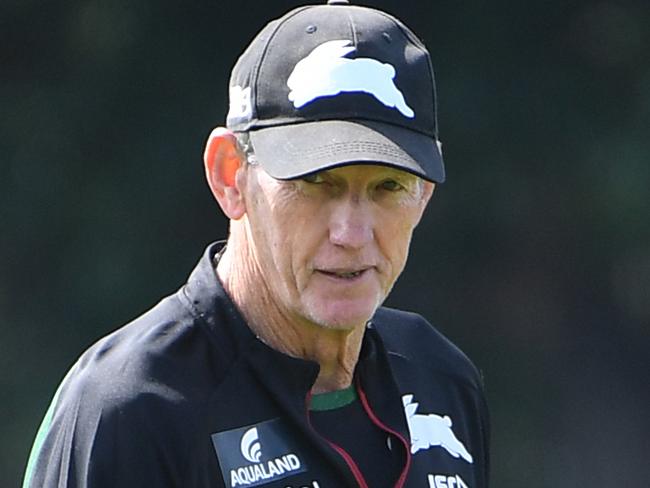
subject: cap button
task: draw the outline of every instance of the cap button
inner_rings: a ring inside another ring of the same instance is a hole
[[[328,0],[327,3],[329,5],[348,5],[350,1],[346,0]]]

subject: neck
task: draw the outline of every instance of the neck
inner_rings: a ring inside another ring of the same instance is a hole
[[[328,328],[291,313],[280,306],[270,285],[266,280],[248,243],[239,241],[235,233],[231,233],[227,246],[217,266],[217,273],[226,291],[242,313],[252,331],[256,334],[258,338],[274,349],[291,356],[317,362],[321,368],[312,390],[314,394],[342,389],[351,385],[363,338],[365,324],[344,330]]]

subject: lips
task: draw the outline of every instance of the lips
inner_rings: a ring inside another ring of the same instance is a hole
[[[352,280],[361,276],[365,274],[372,267],[363,267],[359,268],[353,269],[348,268],[340,269],[342,268],[326,269],[316,269],[317,272],[333,278],[348,280]]]

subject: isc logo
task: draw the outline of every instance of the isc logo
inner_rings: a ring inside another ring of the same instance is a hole
[[[468,486],[459,475],[451,476],[436,474],[429,474],[428,477],[429,488],[469,488]]]

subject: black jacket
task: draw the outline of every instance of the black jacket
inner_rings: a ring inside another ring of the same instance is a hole
[[[205,487],[332,488],[365,486],[353,461],[341,450],[325,441],[310,425],[307,407],[311,388],[318,373],[318,364],[277,353],[255,337],[221,286],[211,263],[218,246],[210,245],[184,287],[140,317],[96,343],[80,357],[61,384],[39,431],[26,472],[24,487]],[[381,307],[368,325],[355,375],[357,391],[370,418],[392,437],[392,445],[401,450],[404,470],[394,486],[441,488],[483,488],[488,486],[488,417],[479,375],[468,358],[419,315]]]

